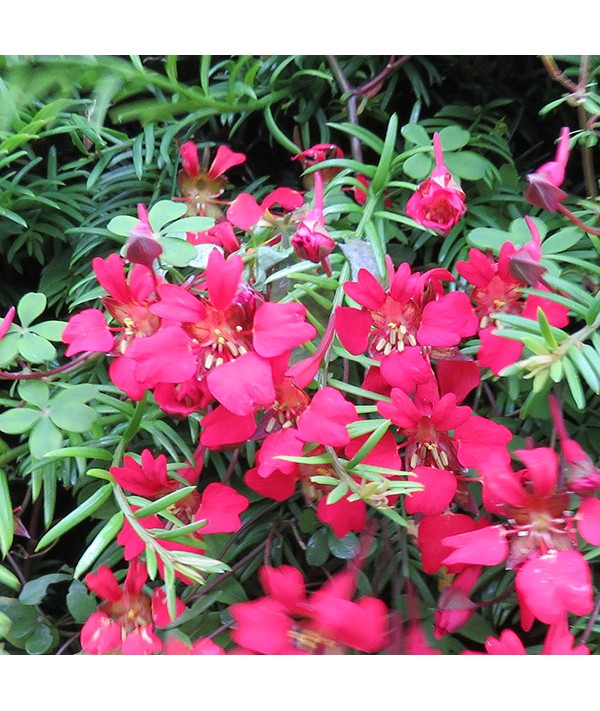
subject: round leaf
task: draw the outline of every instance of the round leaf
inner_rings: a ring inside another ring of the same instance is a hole
[[[0,340],[0,366],[4,367],[14,361],[19,351],[20,334],[16,333],[10,333]]]
[[[425,179],[431,172],[433,168],[433,162],[430,156],[419,153],[410,157],[404,162],[403,167],[404,172],[410,177],[418,181]]]
[[[48,320],[32,326],[30,330],[39,336],[52,341],[62,341],[62,334],[67,324],[65,322],[56,320]]]
[[[196,248],[184,239],[169,237],[160,237],[159,242],[163,249],[163,253],[159,256],[161,260],[173,266],[180,267],[188,266],[190,262],[196,259],[197,255]]]
[[[483,251],[489,249],[496,253],[498,253],[502,245],[506,242],[512,242],[515,244],[522,244],[522,239],[513,233],[507,232],[494,228],[481,227],[473,229],[467,236],[467,240],[468,244]]]
[[[158,202],[149,210],[148,219],[153,231],[158,234],[164,225],[181,217],[185,214],[187,207],[185,203],[168,200],[163,200]]]
[[[204,216],[192,216],[179,219],[169,224],[166,230],[168,233],[195,232],[199,232],[207,230],[214,226],[215,220],[212,218]]]
[[[139,225],[140,221],[139,219],[131,216],[119,215],[110,220],[107,226],[108,230],[120,236],[128,236],[133,229]]]
[[[62,434],[50,420],[47,416],[43,416],[31,431],[29,445],[32,456],[37,459],[41,459],[47,452],[57,449],[61,446],[63,439]]]
[[[357,553],[360,545],[357,536],[353,533],[349,533],[341,539],[336,536],[334,532],[330,532],[328,543],[331,553],[337,558],[346,560],[354,557]]]
[[[24,359],[31,363],[40,363],[50,361],[55,358],[57,353],[55,348],[48,340],[31,332],[26,332],[22,334],[18,344],[19,352]]]
[[[45,294],[29,292],[21,298],[17,306],[17,311],[21,325],[26,327],[42,314],[46,308],[47,300]]]
[[[53,645],[55,640],[55,636],[49,626],[41,622],[32,634],[27,639],[25,643],[25,649],[29,655],[42,655],[49,651]]]
[[[41,415],[40,411],[24,407],[25,408],[12,408],[0,414],[0,430],[8,434],[21,434],[29,430],[37,422]]]
[[[410,123],[403,126],[400,131],[403,137],[412,143],[418,146],[427,146],[431,144],[431,139],[425,129],[420,124]]]
[[[448,168],[453,175],[462,179],[474,181],[483,178],[491,165],[489,161],[476,153],[469,151],[462,151],[457,153],[448,153],[445,157],[445,161]]]
[[[40,408],[44,408],[48,402],[49,394],[49,387],[45,382],[38,380],[24,380],[19,383],[18,390],[20,397],[27,402]]]
[[[443,151],[455,151],[460,149],[467,145],[470,139],[470,132],[462,127],[456,125],[444,127],[439,133]]]
[[[324,528],[321,528],[312,535],[307,543],[306,558],[308,564],[314,566],[319,566],[324,564],[329,557],[328,534],[328,530]]]

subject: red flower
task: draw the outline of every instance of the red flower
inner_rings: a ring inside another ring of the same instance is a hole
[[[504,522],[475,531],[445,538],[443,542],[454,549],[444,562],[480,565],[497,565],[506,559],[506,568],[517,570],[515,583],[522,614],[523,627],[528,627],[533,616],[546,624],[555,624],[568,612],[580,615],[588,614],[592,607],[592,592],[589,565],[577,548],[577,534],[574,523],[578,519],[579,534],[594,546],[600,544],[600,503],[595,499],[585,499],[576,517],[570,512],[572,505],[569,494],[559,486],[559,460],[555,452],[546,447],[518,451],[514,452],[527,467],[515,473],[505,461],[496,461],[491,457],[481,464],[483,487],[483,502],[487,510],[505,518]]]
[[[83,650],[89,654],[99,654],[114,653],[141,655],[160,653],[163,643],[153,630],[155,626],[161,627],[170,624],[171,619],[167,609],[165,592],[157,587],[151,597],[141,591],[148,577],[145,566],[137,557],[130,562],[129,570],[121,589],[112,571],[106,565],[101,565],[96,573],[87,574],[85,581],[89,589],[104,599],[98,610],[89,617],[81,631],[81,643]],[[176,617],[186,609],[183,601],[176,599]]]
[[[439,134],[434,132],[433,141],[436,166],[430,178],[421,183],[414,194],[408,201],[406,207],[407,214],[421,226],[432,230],[442,236],[446,236],[466,212],[465,194],[460,187],[454,180],[444,163],[442,149]]]
[[[317,591],[307,597],[301,573],[293,567],[285,565],[277,569],[265,565],[260,569],[259,574],[266,596],[250,602],[231,605],[230,611],[236,623],[232,633],[233,640],[242,647],[254,653],[274,655],[343,653],[347,647],[371,654],[384,648],[387,638],[387,610],[385,604],[376,598],[364,596],[355,602],[351,600],[356,586],[350,573],[337,573]]]
[[[263,227],[276,227],[278,223],[284,216],[300,207],[305,202],[302,193],[288,188],[282,187],[276,189],[267,195],[259,204],[250,193],[241,193],[233,200],[227,211],[227,218],[234,226],[246,231],[257,225]],[[274,210],[278,206],[280,210]]]
[[[412,272],[408,263],[403,263],[395,271],[392,262],[387,258],[389,288],[385,290],[376,278],[367,269],[360,269],[356,282],[346,282],[343,287],[347,295],[361,306],[360,310],[350,307],[339,306],[335,313],[336,330],[343,346],[354,355],[360,355],[367,349],[370,356],[383,362],[392,357],[393,363],[388,370],[382,370],[382,376],[399,369],[398,381],[408,377],[412,390],[417,383],[427,382],[431,372],[428,355],[431,349],[451,349],[457,346],[463,338],[474,334],[477,329],[477,320],[467,295],[457,291],[444,294],[442,282],[455,280],[446,269],[434,268],[424,273]],[[402,358],[392,354],[403,354],[404,350],[412,347],[420,349]]]
[[[502,245],[497,261],[476,249],[469,250],[469,260],[456,262],[457,272],[473,285],[471,295],[479,321],[479,336],[481,344],[477,357],[480,367],[489,367],[497,376],[503,368],[519,360],[523,347],[522,343],[504,338],[496,334],[500,325],[493,317],[494,312],[517,314],[537,320],[537,308],[541,307],[551,325],[563,327],[568,323],[568,308],[549,299],[534,295],[524,296],[524,289],[531,285],[540,290],[547,290],[544,284],[538,281],[531,283],[531,279],[539,277],[540,239],[536,224],[527,216],[526,221],[533,239],[518,251],[512,243],[507,242]],[[522,255],[528,258],[524,269]],[[517,257],[522,262],[514,262]]]
[[[307,168],[330,159],[339,159],[344,157],[343,151],[336,144],[316,144],[292,157],[292,160],[298,160],[305,171]],[[322,176],[325,183],[329,182],[341,169],[337,167],[330,167],[322,169]],[[313,182],[314,174],[308,173],[303,178],[307,189],[311,189]]]
[[[575,645],[573,636],[569,631],[566,618],[556,624],[549,626],[541,653],[545,655],[589,655],[591,650],[585,645]],[[486,654],[491,655],[523,655],[527,654],[525,647],[514,631],[510,630],[503,630],[498,639],[489,636],[485,642]],[[471,652],[466,652],[463,654],[478,654]]]
[[[208,215],[218,219],[222,217],[221,211],[218,205],[218,199],[225,189],[227,185],[226,171],[233,167],[242,164],[246,159],[245,154],[234,152],[226,146],[219,146],[212,164],[208,165],[209,154],[205,149],[201,165],[197,147],[193,141],[187,141],[180,148],[180,154],[182,161],[182,169],[178,175],[178,183],[184,199],[188,204],[188,214],[195,215]]]

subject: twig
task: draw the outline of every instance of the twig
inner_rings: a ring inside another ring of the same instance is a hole
[[[40,379],[52,376],[64,372],[66,372],[77,367],[88,360],[101,354],[94,352],[87,352],[78,356],[68,363],[50,370],[41,372],[22,372],[13,373],[5,371],[0,371],[0,379],[9,380],[17,380]]]
[[[587,624],[583,632],[579,641],[580,644],[585,644],[587,641],[593,629],[598,617],[600,614],[600,595],[599,593],[596,599],[595,604]]]
[[[346,101],[348,110],[348,116],[350,123],[356,126],[359,125],[357,109],[358,105],[354,87],[349,82],[340,65],[335,56],[327,54],[326,58],[335,79],[339,86],[348,97]],[[362,145],[359,139],[352,135],[350,140],[352,156],[354,160],[361,162],[363,161]]]
[[[398,59],[394,59],[394,56],[391,56],[389,61],[385,68],[373,79],[353,90],[356,95],[363,95],[367,94],[376,87],[395,71],[401,67],[412,55],[404,55]]]

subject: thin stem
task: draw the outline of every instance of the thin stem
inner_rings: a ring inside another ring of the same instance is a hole
[[[61,373],[69,371],[76,368],[83,363],[95,357],[97,357],[101,354],[94,352],[87,352],[78,356],[68,363],[50,370],[41,372],[22,372],[13,373],[4,371],[0,371],[0,379],[9,380],[17,380],[40,379],[52,376]]]
[[[327,55],[326,58],[331,70],[338,85],[348,97],[346,100],[349,120],[354,126],[359,126],[358,115],[358,104],[355,89],[350,83],[336,57],[332,55]],[[362,163],[363,159],[362,145],[358,137],[352,136],[350,140],[351,144],[351,151],[353,159]]]
[[[560,204],[557,206],[557,210],[567,217],[568,219],[581,229],[587,233],[595,235],[600,237],[600,229],[596,229],[584,223],[575,215],[567,208],[564,205]]]
[[[374,78],[354,90],[354,93],[358,95],[366,95],[380,84],[389,76],[403,65],[413,55],[405,55],[395,60],[393,55],[391,56],[389,61],[385,68]]]
[[[600,595],[599,593],[596,599],[595,604],[587,624],[583,632],[579,641],[580,644],[585,644],[587,641],[593,629],[598,617],[600,614]]]

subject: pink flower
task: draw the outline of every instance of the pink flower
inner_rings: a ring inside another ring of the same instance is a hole
[[[0,326],[0,340],[4,337],[8,331],[14,319],[15,314],[16,310],[14,306],[9,308],[9,309]]]
[[[274,190],[265,197],[260,204],[256,200],[250,193],[241,193],[233,200],[227,211],[227,220],[240,229],[247,231],[256,226],[265,226],[278,227],[278,222],[305,203],[302,193],[288,188],[282,187]]]
[[[178,182],[183,198],[188,204],[188,215],[210,215],[218,220],[223,217],[218,204],[218,199],[225,189],[227,185],[226,171],[246,161],[245,154],[235,152],[223,145],[218,148],[213,162],[208,166],[209,152],[205,149],[201,162],[196,144],[192,141],[187,141],[180,148],[180,154],[182,161],[182,169],[178,175]]]
[[[600,544],[600,501],[586,498],[579,507],[577,515],[573,517],[571,496],[559,485],[559,460],[555,452],[546,446],[514,452],[526,464],[524,469],[514,472],[508,463],[490,457],[480,465],[483,483],[483,503],[487,510],[503,517],[505,521],[478,530],[444,538],[443,543],[455,550],[443,560],[448,564],[497,565],[505,560],[507,569],[516,569],[515,587],[522,612],[522,625],[527,629],[534,617],[547,624],[555,624],[568,612],[579,615],[588,614],[592,607],[592,591],[589,565],[578,549],[575,521],[580,535],[592,545]]]
[[[553,213],[559,210],[561,204],[568,195],[558,187],[564,182],[566,165],[569,157],[569,138],[570,132],[568,127],[562,127],[554,160],[543,164],[535,172],[526,176],[529,184],[525,192],[525,199],[531,204]]]
[[[316,144],[292,157],[292,160],[298,160],[304,170],[314,165],[330,159],[339,159],[344,157],[344,154],[340,147],[334,144]],[[321,170],[324,183],[327,183],[342,169],[337,167],[328,167]],[[314,174],[308,173],[303,178],[307,189],[311,189],[313,182]]]
[[[545,655],[589,655],[591,650],[585,645],[575,645],[573,636],[569,631],[566,617],[559,622],[549,626],[541,653]],[[503,630],[498,639],[489,636],[485,642],[486,654],[491,655],[523,655],[527,654],[526,648],[513,630]],[[472,652],[465,652],[465,654],[477,654]]]
[[[323,181],[320,171],[315,171],[314,176],[314,207],[300,223],[296,232],[291,239],[291,244],[297,254],[300,258],[315,262],[320,262],[326,274],[331,276],[331,268],[327,258],[335,247],[335,243],[325,228],[325,221],[323,209]]]
[[[433,136],[434,151],[436,166],[430,178],[421,183],[414,194],[408,201],[406,207],[407,214],[421,226],[432,230],[442,236],[448,235],[450,231],[459,221],[466,212],[465,194],[460,187],[454,180],[444,163],[440,138],[437,132]]]
[[[518,314],[537,321],[537,308],[541,307],[551,325],[563,327],[568,323],[568,308],[551,300],[535,295],[524,296],[524,289],[528,286],[534,286],[539,290],[548,290],[545,285],[538,281],[531,283],[531,279],[536,279],[544,269],[538,264],[541,256],[539,233],[535,223],[527,216],[526,221],[532,236],[531,241],[518,250],[509,241],[502,245],[497,261],[476,249],[469,250],[469,261],[458,261],[456,266],[458,273],[474,286],[470,293],[479,322],[479,336],[481,344],[477,357],[480,366],[490,368],[497,376],[503,368],[519,360],[523,349],[522,343],[497,335],[500,325],[493,317],[494,313]]]
[[[119,585],[113,572],[106,565],[101,565],[96,572],[87,575],[85,581],[89,589],[104,599],[98,610],[89,617],[81,631],[81,643],[83,650],[89,654],[119,653],[129,655],[145,655],[159,653],[162,648],[162,641],[154,632],[155,626],[161,627],[170,624],[171,619],[167,609],[165,591],[156,587],[151,597],[141,591],[147,579],[147,570],[139,558],[134,558],[130,564],[122,589]],[[186,609],[183,601],[176,599],[176,617]]]
[[[236,623],[231,635],[235,643],[253,653],[276,655],[299,654],[342,654],[347,647],[371,654],[384,648],[387,640],[387,609],[384,603],[377,598],[365,596],[352,602],[355,586],[352,576],[345,572],[336,574],[318,590],[307,596],[302,574],[293,567],[285,565],[277,569],[264,565],[258,573],[266,596],[253,601],[231,605],[230,611]]]
[[[152,269],[154,261],[159,257],[163,250],[149,222],[147,208],[142,203],[138,203],[137,208],[139,222],[128,234],[125,246],[125,256],[128,261],[145,266]]]

